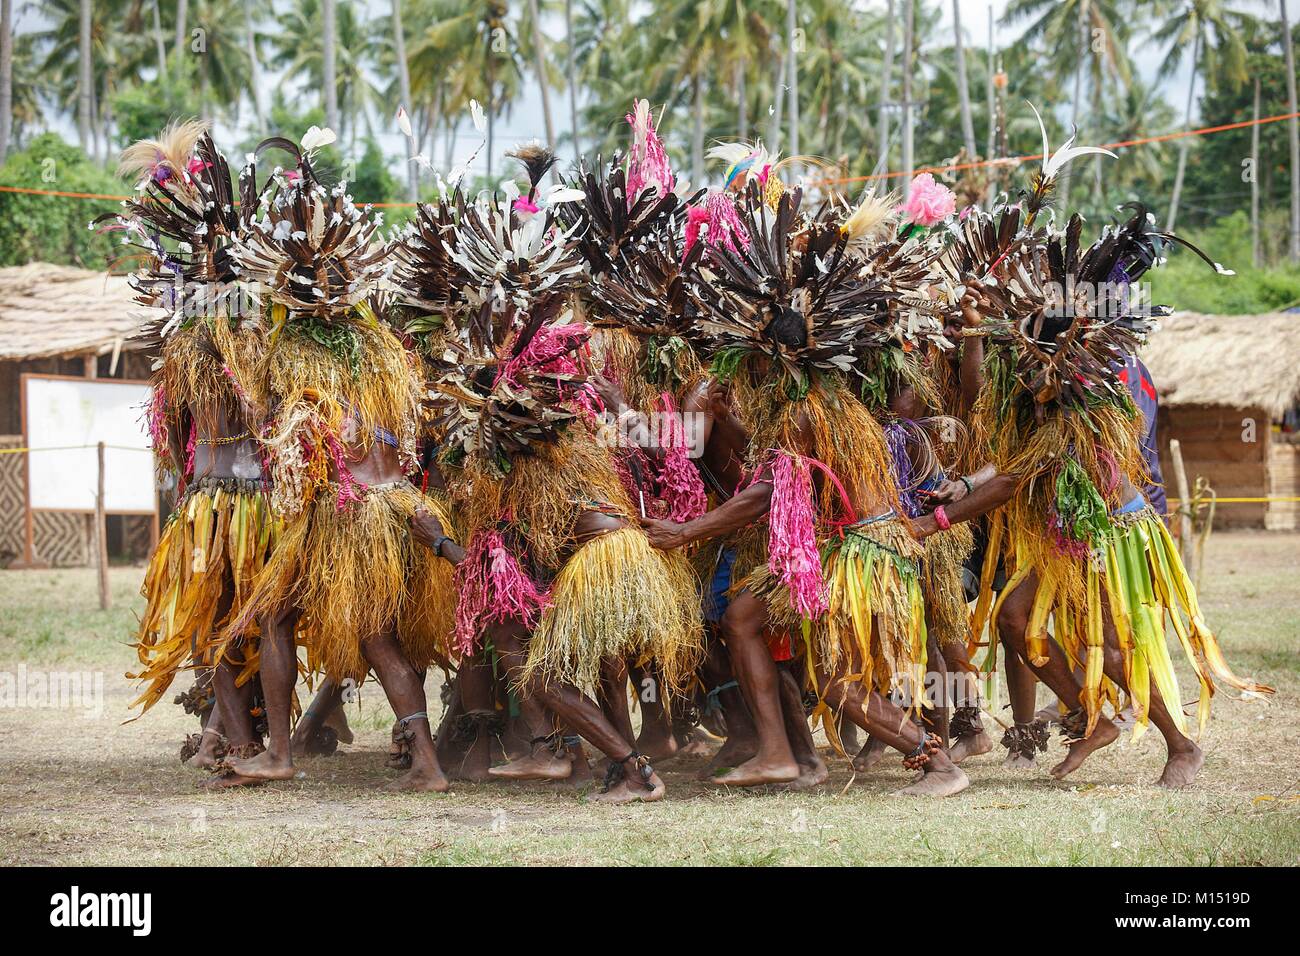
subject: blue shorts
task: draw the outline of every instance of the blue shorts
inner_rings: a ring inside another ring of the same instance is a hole
[[[703,604],[703,617],[707,622],[714,623],[720,621],[729,604],[728,592],[731,586],[732,572],[737,550],[733,548],[724,548],[720,550]]]

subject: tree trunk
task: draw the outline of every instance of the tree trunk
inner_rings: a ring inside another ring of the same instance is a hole
[[[160,84],[166,75],[166,57],[165,44],[160,12],[160,6],[161,0],[153,0],[152,7],[153,29],[159,68],[158,77]]]
[[[178,78],[182,75],[183,65],[185,61],[187,32],[187,0],[177,0],[177,6],[174,48],[176,60],[175,65],[175,73]]]
[[[340,122],[335,60],[337,36],[335,0],[321,0],[322,26],[322,63],[324,94],[324,105],[327,127],[338,134]]]
[[[1077,131],[1080,101],[1082,97],[1082,80],[1088,49],[1087,43],[1088,31],[1087,9],[1085,4],[1079,20],[1079,37],[1078,60],[1074,77],[1074,86],[1071,107],[1071,124],[1072,132]],[[1059,179],[1058,190],[1062,207],[1069,209],[1069,195],[1072,179],[1073,164],[1067,164]]]
[[[693,78],[693,121],[691,154],[692,184],[697,186],[704,181],[704,122],[703,111],[704,107],[703,80],[698,71]]]
[[[1179,155],[1174,184],[1171,195],[1167,219],[1163,228],[1171,232],[1175,229],[1184,178],[1189,141],[1190,137],[1184,137],[1180,143]],[[1201,35],[1199,30],[1194,39],[1193,53],[1187,93],[1184,122],[1184,130],[1190,130],[1196,77],[1199,66]]]
[[[1260,81],[1257,76],[1254,81],[1253,122],[1251,140],[1251,213],[1252,259],[1255,268],[1263,268],[1263,263],[1260,244],[1259,213],[1259,151],[1260,129],[1259,124],[1261,100],[1261,88]]]
[[[574,41],[572,11],[572,0],[565,0],[566,50],[566,79],[571,117],[571,131],[575,164],[581,160],[581,149],[579,133],[579,120],[576,95],[577,83],[574,54]]]
[[[912,61],[914,35],[914,12],[915,0],[905,0],[903,56],[901,67],[902,91],[902,158],[904,177],[903,192],[905,201],[909,196],[914,167],[913,146]]]
[[[12,8],[13,0],[0,0],[0,165],[4,162],[8,151],[12,130],[12,65],[13,53],[12,30]]]
[[[775,58],[775,70],[773,82],[773,104],[770,118],[768,136],[768,148],[774,153],[779,150],[781,143],[781,132],[783,127],[784,90],[786,83],[788,52],[779,57]]]
[[[800,123],[800,108],[798,90],[798,63],[796,47],[797,13],[797,0],[787,0],[787,42],[789,49],[789,72],[788,79],[789,99],[790,153],[792,157],[800,155],[799,129]],[[792,171],[792,176],[798,177],[799,168],[797,164]]]
[[[535,68],[541,99],[547,147],[553,150],[556,143],[545,66],[545,39],[541,29],[540,16],[537,0],[528,0],[529,10],[532,21],[534,46]],[[553,169],[552,176],[558,182],[559,171]]]
[[[396,60],[399,84],[400,105],[407,111],[408,119],[412,117],[415,109],[412,98],[409,67],[406,56],[404,32],[401,9],[401,0],[392,0],[391,5]],[[412,161],[415,151],[415,144],[412,137],[407,137],[406,142],[408,194],[408,201],[417,202],[419,191],[419,173],[417,164]]]
[[[994,15],[991,3],[988,10],[987,73],[986,91],[988,114],[987,147],[986,160],[991,160],[996,156],[997,126],[996,92],[994,79],[995,68]],[[997,192],[998,180],[995,167],[988,167],[986,202],[991,209]]]
[[[743,57],[736,62],[734,79],[738,106],[738,136],[741,141],[745,141],[749,138],[746,81],[746,64]]]
[[[1293,115],[1289,122],[1291,192],[1290,201],[1290,232],[1289,255],[1291,263],[1300,263],[1300,121]],[[1279,0],[1287,76],[1288,112],[1294,115],[1297,111],[1297,96],[1294,54],[1291,30],[1286,9],[1286,0]]]
[[[255,33],[253,27],[252,18],[249,7],[252,0],[245,0],[244,6],[245,32],[247,51],[250,62],[251,85],[249,90],[258,130],[260,135],[266,135],[266,124],[261,102],[260,73],[260,62],[257,54]]]
[[[956,73],[963,137],[968,161],[975,161],[977,151],[969,92],[958,0],[952,0],[954,26],[954,47],[956,63]]]
[[[892,75],[895,51],[894,25],[895,15],[895,0],[887,0],[885,30],[885,49],[882,67],[881,89],[879,107],[877,165],[879,171],[883,171],[887,165],[889,145],[889,109],[892,90]]]
[[[79,21],[79,70],[78,93],[78,134],[81,148],[89,155],[93,152],[92,131],[93,94],[92,85],[92,58],[91,37],[92,31],[91,0],[80,0]]]

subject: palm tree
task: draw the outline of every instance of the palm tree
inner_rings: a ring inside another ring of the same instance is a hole
[[[789,68],[788,81],[789,97],[790,153],[797,156],[800,152],[799,129],[800,124],[798,82],[798,62],[795,39],[798,19],[797,0],[787,0],[786,17],[786,36],[789,53]]]
[[[508,8],[504,0],[473,0],[457,4],[454,12],[430,25],[413,43],[410,58],[413,80],[420,76],[445,76],[447,80],[445,106],[449,116],[459,116],[472,99],[481,102],[486,113],[488,142],[486,154],[487,176],[491,178],[497,114],[514,100],[523,81],[523,52],[508,20]]]
[[[884,164],[888,155],[889,143],[889,117],[890,99],[892,92],[892,75],[894,59],[894,38],[895,4],[894,0],[887,0],[885,27],[885,50],[881,76],[881,90],[879,100],[879,117],[877,163]]]
[[[0,164],[3,164],[8,151],[12,128],[13,104],[13,45],[12,22],[12,0],[0,0]]]
[[[546,63],[546,43],[541,28],[541,21],[537,0],[528,0],[527,6],[531,24],[531,31],[535,72],[541,98],[547,147],[553,148],[556,141],[548,87]]]
[[[903,42],[902,75],[903,118],[902,123],[902,157],[904,177],[904,199],[910,191],[914,162],[913,150],[914,142],[914,117],[912,97],[912,83],[915,0],[904,0],[905,5]]]
[[[1293,42],[1286,6],[1286,0],[1279,0],[1287,78],[1288,108],[1291,117],[1288,123],[1289,133],[1291,187],[1290,204],[1290,231],[1289,254],[1292,263],[1300,263],[1300,122],[1297,118],[1297,96]]]
[[[565,0],[565,26],[566,30],[565,53],[565,72],[571,119],[571,130],[575,163],[579,162],[581,155],[581,149],[579,133],[579,122],[576,93],[577,79],[575,67],[573,18],[572,11],[572,0]]]
[[[391,0],[391,16],[394,39],[394,52],[399,83],[400,101],[402,108],[413,112],[415,108],[411,93],[410,72],[406,54],[404,29],[402,23],[401,4],[400,0]],[[408,172],[408,199],[413,202],[418,200],[418,167],[412,160],[415,151],[413,142],[408,138],[406,147]]]
[[[976,145],[969,93],[959,7],[959,0],[953,0],[952,5],[957,84],[961,115],[961,121],[965,150],[969,161],[974,161],[976,154]]]
[[[254,0],[244,0],[243,6],[245,39],[249,66],[250,86],[249,91],[259,135],[266,134],[266,122],[261,97],[260,64],[257,34],[254,24]]]
[[[335,101],[338,109],[337,126],[331,126],[342,140],[356,144],[359,132],[373,132],[372,111],[381,98],[369,68],[372,55],[385,46],[386,29],[371,30],[358,16],[362,5],[355,3],[335,4]],[[319,0],[295,0],[294,5],[278,17],[278,30],[269,37],[272,50],[271,64],[285,72],[286,79],[298,80],[307,88],[324,90],[327,85],[325,81],[324,45],[317,40],[323,33],[324,4]]]
[[[1130,5],[1123,0],[1010,0],[1002,22],[1010,24],[1034,18],[1023,34],[1019,45],[1045,45],[1054,74],[1058,77],[1073,77],[1074,90],[1071,100],[1071,127],[1077,131],[1083,97],[1083,81],[1086,75],[1091,81],[1093,113],[1099,115],[1106,84],[1112,81],[1126,87],[1131,78],[1131,66],[1127,53]],[[1067,166],[1060,183],[1059,193],[1067,203],[1073,166]]]
[[[91,45],[92,27],[92,8],[91,0],[80,0],[79,8],[78,59],[79,68],[78,83],[78,132],[81,148],[88,153],[91,151],[91,129],[93,109],[93,74]]]
[[[336,9],[334,0],[321,0],[322,24],[322,74],[326,123],[329,128],[338,131],[340,126],[337,82],[335,64],[337,44]]]
[[[181,74],[186,59],[187,35],[187,0],[177,0],[177,11],[175,27],[175,33],[174,54],[176,58],[175,67],[178,80]]]
[[[1246,53],[1240,30],[1250,16],[1231,10],[1225,0],[1184,0],[1178,12],[1170,17],[1152,36],[1153,41],[1161,45],[1168,44],[1168,51],[1158,74],[1161,79],[1167,78],[1178,69],[1191,45],[1191,61],[1184,117],[1184,129],[1190,129],[1194,90],[1199,71],[1204,61],[1207,75],[1215,75],[1234,87],[1246,81]],[[1171,230],[1175,228],[1185,171],[1189,140],[1185,137],[1180,144],[1179,157],[1165,228]]]

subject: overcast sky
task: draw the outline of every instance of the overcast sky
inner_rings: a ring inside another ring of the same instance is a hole
[[[540,96],[535,85],[527,85],[507,116],[497,118],[494,171],[505,171],[500,155],[521,142],[545,136]],[[1009,0],[960,0],[963,31],[968,44],[982,48],[987,46],[989,10],[997,21],[1002,16]],[[392,103],[374,120],[382,148],[393,160],[390,165],[400,174],[400,159],[406,150],[393,118],[398,104]],[[1182,112],[1190,63],[1165,83],[1166,98]],[[1140,74],[1148,81],[1153,80],[1159,63],[1159,53],[1149,46],[1133,51]],[[479,143],[480,137],[466,121],[457,137],[456,162],[464,161]],[[551,103],[557,134],[571,127],[568,95],[551,95]],[[37,5],[17,4],[17,31],[37,29],[43,17]],[[75,117],[51,116],[49,125],[71,141],[76,139]],[[1262,0],[1241,5],[1259,17],[1277,17],[1277,0]],[[945,42],[952,29],[951,0],[943,0],[943,24],[931,42]],[[995,44],[1003,47],[1023,31],[1023,24],[1008,28],[995,23]],[[564,36],[563,12],[544,18],[545,33],[558,40]],[[389,0],[364,0],[373,17],[388,16],[391,9]],[[218,126],[218,138],[226,142],[242,138],[241,132]],[[1293,24],[1300,13],[1300,0],[1286,0]],[[264,76],[261,85],[266,91],[283,81],[276,76]],[[438,162],[444,154],[440,141],[430,153]],[[486,157],[480,153],[475,172],[485,171]],[[885,0],[875,0],[866,6],[883,9]],[[931,161],[938,157],[918,157],[919,164]],[[279,6],[278,0],[270,0],[272,10]]]

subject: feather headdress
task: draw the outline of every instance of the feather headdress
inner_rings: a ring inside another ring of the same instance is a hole
[[[247,311],[249,299],[237,282],[240,273],[232,255],[232,245],[241,225],[233,200],[229,167],[202,123],[193,121],[171,126],[156,140],[144,140],[124,150],[120,172],[139,176],[135,198],[122,201],[122,212],[99,217],[94,223],[125,232],[122,244],[134,248],[135,268],[128,279],[139,303],[163,311],[154,315],[136,335],[139,340],[156,345],[169,334],[203,317],[237,319]]]
[[[283,321],[310,320],[325,326],[348,323],[357,313],[358,308],[379,291],[393,269],[378,235],[382,217],[354,204],[343,182],[329,189],[318,181],[306,155],[291,141],[278,137],[263,142],[241,174],[241,198],[246,225],[234,247],[234,255],[245,278],[255,283],[266,302],[284,308]],[[259,191],[256,180],[256,157],[270,147],[285,149],[297,158],[297,169],[285,172],[277,168]]]
[[[626,202],[629,208],[637,202],[645,190],[654,189],[661,198],[674,192],[677,185],[662,142],[657,133],[648,100],[638,99],[634,102],[633,111],[626,118],[632,129],[632,142],[628,154]]]
[[[916,308],[925,308],[916,292],[926,276],[933,253],[921,245],[896,239],[880,243],[865,262],[849,253],[849,240],[834,215],[799,216],[800,189],[784,192],[773,211],[767,206],[756,184],[748,188],[738,213],[750,240],[747,247],[714,246],[689,287],[698,312],[690,337],[700,351],[712,358],[714,373],[728,378],[751,356],[765,357],[792,397],[805,393],[815,373],[835,370],[850,375],[862,354],[892,340],[899,308],[913,299]]]

